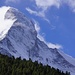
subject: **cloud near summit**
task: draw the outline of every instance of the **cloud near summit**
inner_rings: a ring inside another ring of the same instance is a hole
[[[72,11],[73,12],[75,12],[75,0],[30,0],[33,1],[33,5],[34,5],[36,9],[33,9],[32,11],[31,7],[26,7],[26,9],[29,13],[34,15],[37,16],[41,17],[49,23],[51,22],[47,19],[47,13],[48,9],[49,9],[53,6],[57,8],[57,9],[61,8],[61,5],[62,7],[65,3]]]
[[[22,1],[24,2],[24,1],[28,3],[29,2],[33,2],[33,4],[36,9],[34,10],[31,9],[31,7],[25,7],[27,11],[31,14],[35,14],[33,15],[39,16],[45,19],[45,17],[47,21],[46,14],[47,9],[52,7],[53,6],[54,6],[59,9],[61,6],[65,4],[70,7],[70,8],[74,13],[75,11],[75,0],[28,0],[30,1],[26,0],[28,1],[25,0],[5,0],[5,2],[6,4],[11,3],[22,3]],[[42,14],[43,12],[43,16]],[[41,9],[41,10],[40,11],[40,9]],[[32,12],[33,13],[31,13],[31,12]]]
[[[49,48],[54,48],[52,49],[56,48],[59,49],[63,49],[62,45],[58,44],[50,43],[52,42],[47,42],[43,36],[41,34],[40,36],[40,31],[41,29],[38,22],[33,19],[35,27],[36,30],[38,34],[37,33],[37,38],[38,38],[46,44]]]
[[[37,7],[42,9],[45,10],[46,10],[52,6],[54,6],[58,8],[62,5],[65,4],[67,5],[74,10],[75,10],[75,0],[34,0]]]
[[[21,1],[19,0],[5,0],[5,2],[6,4],[11,3],[17,3]]]

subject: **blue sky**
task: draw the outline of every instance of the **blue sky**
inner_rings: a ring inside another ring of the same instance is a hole
[[[75,20],[74,22],[75,18],[75,0],[0,0],[0,6],[9,6],[14,7],[18,9],[25,14],[28,18],[32,19],[37,26],[36,27],[38,33],[38,37],[42,40],[50,46],[48,47],[57,47],[59,50],[59,48],[65,52],[66,53],[74,57],[75,57]]]

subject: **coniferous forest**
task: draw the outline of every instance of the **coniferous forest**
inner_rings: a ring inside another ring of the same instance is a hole
[[[21,60],[21,58],[16,58],[16,59],[13,57],[9,57],[5,55],[0,54],[0,75],[70,75],[70,73],[68,72],[65,73],[61,71],[58,69],[51,68],[51,67],[47,65],[42,65],[40,62],[39,65],[37,61],[33,62],[32,63],[31,59],[27,60],[25,59]]]

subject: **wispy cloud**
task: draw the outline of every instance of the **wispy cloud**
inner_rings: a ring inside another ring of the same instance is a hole
[[[46,44],[48,44],[46,45],[50,48],[54,48],[52,49],[56,48],[59,49],[64,48],[62,46],[58,44],[54,44],[46,41],[44,37],[41,35],[40,36],[40,31],[41,29],[38,22],[34,20],[33,19],[35,27],[35,28],[37,32],[37,37]]]
[[[21,1],[19,0],[7,0],[5,1],[6,5],[8,3],[17,3]]]
[[[60,0],[35,0],[35,2],[37,6],[38,7],[44,10],[46,10],[50,7],[52,6],[56,6],[58,9],[60,5]]]
[[[30,14],[33,14],[37,16],[42,17],[44,20],[46,20],[47,22],[50,23],[50,20],[47,18],[47,12],[49,8],[51,8],[52,6],[54,6],[59,9],[61,5],[64,5],[66,3],[66,5],[68,5],[74,13],[75,12],[75,0],[29,0],[34,2],[33,4],[35,6],[36,9],[35,10],[33,10],[30,7],[26,7],[26,9]],[[21,1],[21,2],[24,1],[24,0],[22,0],[22,1],[21,0],[5,0],[5,3],[20,3],[20,1]],[[26,1],[26,0],[25,0]],[[27,2],[28,2],[28,1]],[[34,4],[35,3],[35,4]]]
[[[46,18],[45,12],[43,10],[41,11],[35,11],[31,9],[28,7],[25,9],[31,14],[33,14],[37,16],[41,17],[49,23],[51,22]]]
[[[36,16],[45,17],[45,15],[43,11],[39,12],[41,11],[35,11],[31,9],[28,7],[25,9],[31,14],[35,14]]]
[[[74,13],[75,11],[75,0],[66,0],[66,2],[72,10]]]
[[[56,6],[58,9],[60,5],[60,0],[34,0],[34,1],[36,5],[36,7],[39,9],[33,10],[29,8],[26,8],[27,11],[31,14],[33,14],[37,16],[41,17],[45,20],[50,24],[50,22],[48,18],[46,16],[47,9],[51,7],[52,6]],[[41,9],[41,10],[40,11],[40,9]],[[32,0],[32,1],[33,1],[33,0]]]
[[[41,11],[39,12],[43,13],[43,14],[46,18],[46,13],[48,10],[48,8],[52,8],[50,7],[54,6],[58,8],[60,7],[60,0],[35,0],[35,3],[38,9],[41,9]]]
[[[26,9],[30,14],[34,14],[34,15],[42,17],[43,19],[50,23],[50,22],[46,16],[47,16],[47,13],[48,9],[52,7],[53,6],[54,6],[59,9],[61,6],[65,4],[69,6],[74,13],[75,11],[75,0],[31,0],[34,1],[36,6],[35,7],[39,8],[35,10],[29,9],[31,8],[26,8]],[[41,9],[41,10],[40,11],[40,9]]]
[[[62,5],[64,5],[66,2],[66,6],[67,4],[74,12],[75,10],[75,0],[35,0],[35,3],[37,7],[43,9],[45,11],[52,6],[54,6],[58,8]]]
[[[40,15],[42,11],[44,15],[42,16],[45,16],[45,11],[46,13],[47,9],[53,6],[57,7],[58,9],[62,4],[63,6],[65,2],[70,8],[71,8],[74,13],[75,11],[75,0],[29,0],[32,1],[33,1],[38,9],[41,9],[41,11],[39,11]],[[20,1],[22,0],[5,0],[5,3],[19,3],[21,1],[22,2],[24,0]],[[26,1],[26,0],[25,0],[25,1]],[[28,1],[27,1],[27,2],[28,2]]]

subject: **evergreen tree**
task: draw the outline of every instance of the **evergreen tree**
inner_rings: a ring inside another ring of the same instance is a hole
[[[70,75],[70,72],[65,71],[67,72],[66,73],[62,72],[58,69],[56,69],[52,67],[52,68],[48,65],[44,65],[41,63],[36,62],[38,61],[32,62],[32,60],[31,59],[27,60],[25,59],[21,60],[21,57],[15,59],[14,57],[9,57],[5,55],[0,54],[0,75]]]

